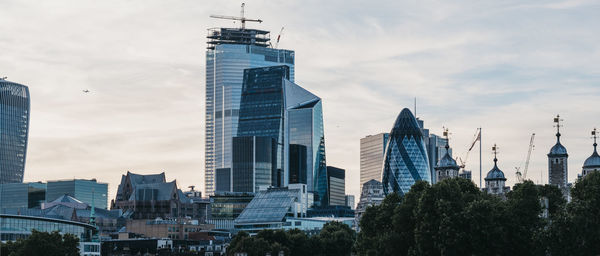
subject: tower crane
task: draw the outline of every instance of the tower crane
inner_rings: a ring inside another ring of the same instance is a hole
[[[460,164],[459,167],[464,170],[467,161],[469,156],[469,154],[474,147],[476,142],[480,139],[479,131],[478,130],[475,134],[470,147],[466,153],[465,156],[464,161],[463,159],[459,157]]]
[[[233,16],[217,15],[210,15],[211,18],[224,19],[234,20],[239,21],[241,22],[241,26],[242,30],[245,29],[245,22],[249,21],[250,22],[255,22],[262,23],[262,20],[258,19],[250,19],[245,17],[244,14],[245,3],[242,3],[241,6],[240,16],[238,17]]]
[[[533,149],[535,148],[534,143],[535,133],[532,133],[530,140],[527,156],[525,162],[524,168],[522,174],[520,171],[520,167],[515,167],[516,171],[516,174],[518,182],[521,183],[526,179],[527,175],[528,168],[530,161],[531,154]]]
[[[278,48],[278,44],[279,44],[282,33],[283,33],[284,27],[282,27],[279,33],[277,38],[275,47],[276,49]]]

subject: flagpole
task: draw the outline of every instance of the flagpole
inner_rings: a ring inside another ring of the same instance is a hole
[[[480,126],[479,131],[479,140],[480,144],[479,164],[480,164],[479,167],[480,180],[479,184],[480,186],[480,190],[482,187],[482,138],[481,134],[482,130]]]

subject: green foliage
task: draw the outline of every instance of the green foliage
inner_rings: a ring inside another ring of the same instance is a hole
[[[542,217],[542,201],[547,198],[549,205],[548,212],[552,219],[561,217],[566,205],[560,190],[553,186],[538,186],[529,181],[516,185],[504,199],[481,192],[472,181],[460,178],[444,180],[432,186],[424,182],[416,182],[409,192],[402,197],[395,194],[389,195],[381,205],[368,207],[360,222],[361,232],[356,236],[355,251],[357,255],[545,255],[550,246],[548,242],[548,228],[551,222]]]
[[[79,256],[79,251],[78,247],[79,239],[71,234],[62,235],[56,231],[50,233],[33,230],[31,235],[26,239],[22,239],[15,242],[10,242],[0,245],[0,255],[15,256],[43,255],[50,256]]]
[[[346,256],[351,254],[353,244],[356,238],[356,234],[348,225],[338,222],[330,222],[325,224],[319,235],[309,236],[302,231],[296,229],[288,231],[278,230],[262,230],[257,235],[252,237],[244,232],[240,232],[234,237],[227,250],[227,255],[233,255],[239,252],[244,252],[251,256],[263,256],[267,253],[271,253],[271,255],[278,255],[281,250],[285,255],[298,256],[308,255],[317,256]]]
[[[250,255],[264,256],[268,251],[273,255],[282,250],[288,255],[350,255],[352,250],[357,255],[376,256],[457,255],[537,255],[541,256],[600,255],[600,172],[593,172],[577,182],[571,191],[572,201],[567,203],[560,189],[551,185],[535,185],[531,180],[518,184],[503,198],[481,192],[473,182],[462,178],[446,179],[434,185],[422,181],[416,182],[408,193],[402,196],[395,194],[389,194],[380,205],[367,208],[360,222],[361,232],[356,234],[346,225],[334,222],[326,224],[319,235],[309,236],[300,230],[284,231],[262,231],[253,238],[242,232],[236,236],[228,250],[229,255],[238,252],[246,252]]]

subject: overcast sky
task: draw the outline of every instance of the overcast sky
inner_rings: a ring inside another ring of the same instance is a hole
[[[600,4],[596,1],[422,1],[246,1],[246,17],[263,19],[263,24],[251,24],[247,26],[272,31],[272,39],[285,27],[279,47],[296,51],[296,83],[323,98],[327,164],[346,169],[346,192],[359,196],[359,140],[366,135],[389,131],[398,113],[405,107],[413,108],[413,98],[418,97],[417,114],[432,132],[441,134],[443,125],[450,128],[454,156],[464,156],[477,127],[483,126],[483,175],[492,167],[491,145],[497,142],[499,149],[499,166],[506,174],[509,185],[514,183],[514,168],[523,164],[531,133],[537,133],[528,176],[537,182],[547,182],[547,153],[555,141],[552,119],[558,113],[564,118],[562,142],[569,151],[569,178],[573,182],[592,149],[590,131],[600,125]],[[31,121],[25,180],[32,181],[78,178],[94,178],[109,183],[109,197],[113,199],[121,175],[127,172],[152,173],[165,171],[169,180],[176,179],[181,189],[191,185],[204,189],[204,121],[206,29],[219,26],[238,26],[229,21],[208,18],[210,14],[239,15],[240,1],[168,1],[146,0],[91,1],[83,0],[23,1],[0,0],[0,76],[29,86],[31,94]],[[474,171],[473,178],[478,181],[478,153],[472,152],[466,166]]]

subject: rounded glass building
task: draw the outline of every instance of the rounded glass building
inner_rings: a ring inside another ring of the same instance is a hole
[[[385,150],[382,174],[382,181],[385,194],[395,192],[402,195],[408,192],[413,184],[420,179],[431,183],[431,174],[428,162],[428,157],[422,131],[416,119],[409,109],[404,108],[398,116],[390,133],[389,140]]]

